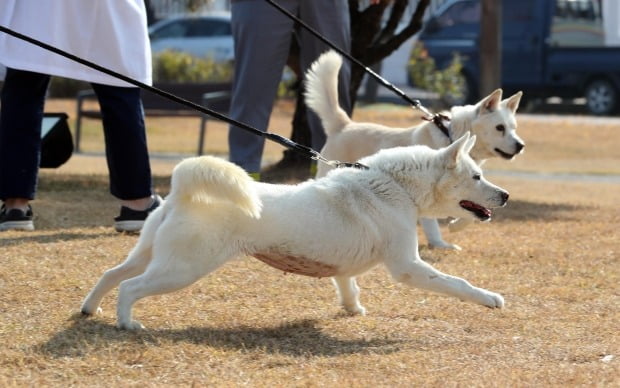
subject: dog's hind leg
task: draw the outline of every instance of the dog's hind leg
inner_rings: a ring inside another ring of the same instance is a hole
[[[460,299],[480,304],[492,308],[502,308],[504,305],[504,300],[502,296],[496,293],[481,288],[475,287],[465,280],[457,277],[442,273],[434,268],[429,264],[418,258],[411,260],[406,260],[390,263],[386,263],[394,279],[411,286],[456,297]]]
[[[89,293],[84,300],[81,307],[81,312],[85,315],[92,315],[100,311],[99,305],[105,295],[123,281],[138,275],[144,271],[151,259],[151,249],[138,250],[137,246],[128,257],[126,261],[119,265],[106,271],[93,289]]]
[[[434,248],[450,249],[455,250],[461,250],[461,248],[457,245],[449,243],[444,241],[442,237],[438,222],[436,219],[421,218],[420,222],[422,226],[430,246]]]
[[[117,324],[120,329],[134,330],[144,328],[139,322],[132,320],[131,310],[135,302],[147,296],[168,293],[179,290],[188,286],[207,274],[215,270],[235,255],[230,252],[219,252],[214,255],[204,246],[192,246],[192,242],[184,241],[178,242],[189,248],[186,252],[200,253],[200,257],[187,256],[183,257],[176,255],[175,251],[180,252],[181,248],[168,247],[164,251],[156,252],[161,246],[155,247],[153,260],[145,272],[138,276],[124,281],[120,284],[117,308]],[[202,257],[210,257],[206,260]]]
[[[332,280],[336,287],[338,296],[341,304],[348,313],[353,314],[366,315],[366,310],[359,302],[359,296],[360,290],[354,277],[342,277],[333,277]]]
[[[104,274],[93,289],[89,293],[84,300],[81,307],[82,314],[87,315],[92,315],[100,311],[100,304],[104,296],[123,281],[143,273],[151,260],[152,256],[152,244],[155,233],[163,218],[163,209],[160,207],[153,212],[148,218],[141,233],[138,243],[132,250],[125,261],[119,265],[108,270]]]

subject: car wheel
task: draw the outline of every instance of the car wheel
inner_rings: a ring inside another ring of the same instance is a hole
[[[610,81],[603,79],[598,79],[589,83],[585,90],[586,104],[589,112],[595,115],[608,115],[612,113],[616,110],[618,99],[618,93],[613,85]]]

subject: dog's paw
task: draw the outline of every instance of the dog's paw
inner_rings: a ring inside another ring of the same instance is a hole
[[[429,247],[432,249],[439,249],[452,250],[461,251],[462,249],[461,247],[455,244],[448,243],[442,240],[441,241],[437,241],[429,242]]]
[[[102,313],[102,309],[99,307],[98,307],[95,309],[94,310],[85,305],[84,304],[81,308],[81,312],[82,316],[91,316],[96,314],[100,314]]]
[[[359,315],[363,316],[366,315],[366,310],[362,305],[358,304],[354,306],[343,306],[347,314],[352,315]]]
[[[504,298],[499,294],[486,290],[482,290],[481,297],[482,297],[480,303],[485,306],[491,308],[503,308],[505,305]]]
[[[117,326],[120,330],[137,331],[145,329],[145,325],[144,327],[139,321],[133,320],[129,322],[121,322],[119,321]]]

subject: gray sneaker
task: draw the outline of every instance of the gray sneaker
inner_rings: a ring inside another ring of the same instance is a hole
[[[11,230],[25,230],[30,231],[34,230],[33,219],[33,214],[32,209],[29,204],[26,211],[19,209],[7,209],[4,204],[0,209],[0,231]]]

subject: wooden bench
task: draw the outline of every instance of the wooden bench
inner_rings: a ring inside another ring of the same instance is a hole
[[[227,114],[229,109],[231,92],[231,83],[209,83],[207,84],[157,84],[156,87],[190,101],[220,113]],[[201,117],[197,150],[197,155],[202,155],[207,122],[214,119],[210,116],[149,91],[142,91],[142,100],[145,116],[158,117],[170,117],[180,116],[182,117]],[[101,113],[99,109],[87,108],[85,104],[88,101],[96,101],[96,95],[93,90],[83,90],[78,93],[76,99],[77,105],[75,135],[75,152],[80,152],[81,128],[83,118],[101,119]]]

